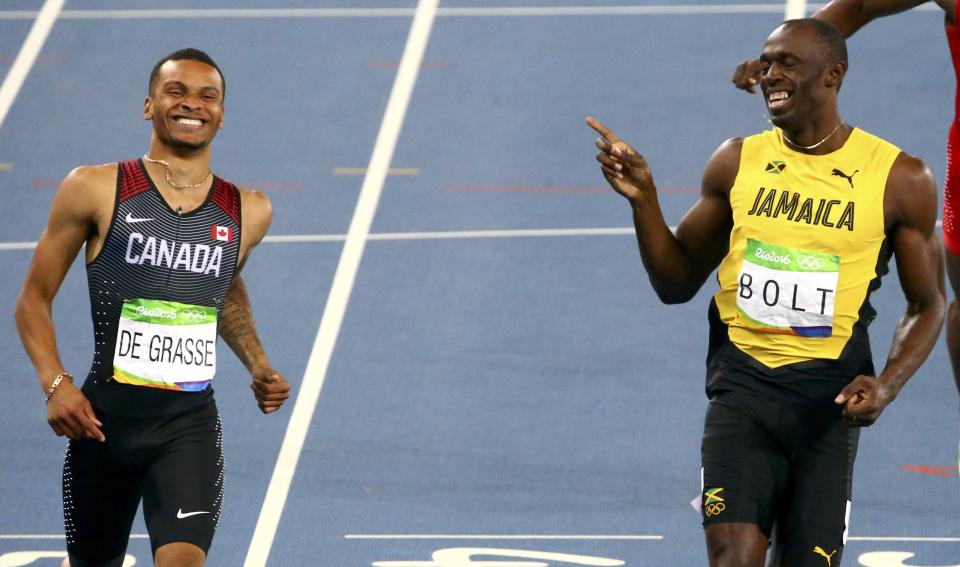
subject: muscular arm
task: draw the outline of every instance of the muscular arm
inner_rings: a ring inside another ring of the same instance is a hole
[[[929,0],[833,0],[815,13],[812,17],[833,24],[847,39],[868,23],[877,18],[895,14],[911,9],[924,3]],[[753,59],[740,62],[735,70],[732,81],[737,88],[753,93],[760,79],[762,65],[759,59]],[[955,22],[955,0],[936,0],[937,4],[943,9],[949,22]]]
[[[928,0],[833,0],[815,13],[812,17],[831,23],[848,38],[865,25],[874,19],[899,13],[911,9],[924,3]],[[954,5],[948,0],[937,0],[937,2],[953,20]]]
[[[632,201],[634,222],[640,254],[653,286],[661,300],[667,303],[687,302],[696,294],[712,271],[717,267],[727,252],[732,224],[732,213],[729,201],[729,192],[737,173],[742,141],[729,139],[715,151],[706,165],[702,181],[700,198],[682,218],[674,234],[667,229],[654,194],[652,204],[648,200]]]
[[[661,211],[651,173],[644,158],[608,128],[594,118],[588,118],[588,124],[603,136],[595,143],[601,151],[596,157],[601,164],[601,170],[612,187],[627,199],[631,206],[640,255],[653,287],[661,300],[666,303],[682,303],[692,298],[726,253],[732,222],[729,193],[739,166],[741,140],[729,140],[718,148],[707,163],[703,178],[700,198],[681,220],[674,235],[668,227]]]
[[[937,210],[937,189],[932,174],[921,161],[902,153],[896,161],[888,179],[885,197],[885,209],[892,212],[888,217],[888,230],[907,307],[897,326],[886,364],[877,380],[867,377],[858,377],[844,389],[837,401],[846,404],[844,415],[866,425],[873,423],[884,409],[895,397],[928,356],[939,337],[945,314],[945,288],[941,247],[935,229]]]
[[[252,372],[257,368],[270,365],[257,333],[253,317],[253,312],[245,284],[239,274],[228,292],[221,316],[219,334],[248,370]]]
[[[87,237],[92,225],[92,216],[83,206],[79,194],[83,191],[68,177],[54,199],[47,228],[41,235],[16,304],[15,315],[18,331],[24,347],[34,365],[43,390],[48,389],[56,374],[64,371],[58,351],[52,313],[52,304],[69,268]]]
[[[45,391],[52,385],[55,376],[64,371],[57,347],[56,334],[52,314],[53,301],[69,268],[86,240],[98,232],[98,221],[103,215],[102,206],[104,202],[113,203],[108,190],[111,184],[111,169],[106,166],[75,169],[62,183],[52,204],[47,227],[41,236],[16,304],[15,317],[19,334],[24,347],[34,365],[41,387]],[[72,439],[81,437],[102,438],[96,419],[85,397],[68,381],[62,381],[48,403],[48,421],[58,435],[66,435]]]
[[[937,188],[932,175],[920,160],[901,153],[890,176],[888,192],[892,188],[900,215],[892,235],[892,243],[900,281],[907,303],[906,312],[899,321],[886,365],[880,376],[881,381],[898,392],[927,357],[940,334],[945,312],[945,287],[941,246],[935,231],[937,211]]]
[[[220,321],[219,334],[250,372],[253,379],[251,385],[261,411],[268,414],[277,410],[289,396],[290,387],[284,377],[271,366],[256,330],[252,309],[245,285],[239,273],[228,291]],[[265,194],[242,191],[242,214],[244,221],[242,233],[242,257],[238,270],[242,269],[252,250],[264,237],[272,219],[272,211],[270,201]]]

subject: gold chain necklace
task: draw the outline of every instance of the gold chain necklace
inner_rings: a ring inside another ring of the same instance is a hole
[[[812,145],[808,146],[804,146],[796,143],[788,138],[783,130],[781,130],[784,139],[788,142],[793,146],[799,149],[806,150],[811,150],[817,148],[825,142],[835,134],[844,123],[842,119],[835,128],[823,138],[818,142]]]
[[[179,190],[185,190],[198,188],[207,183],[213,172],[209,170],[209,168],[205,177],[199,182],[195,184],[178,184],[172,180],[170,164],[164,160],[151,159],[147,154],[143,154],[143,159],[148,162],[162,165],[165,169],[165,181],[172,187]]]

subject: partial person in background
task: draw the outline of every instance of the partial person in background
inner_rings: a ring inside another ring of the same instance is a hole
[[[149,152],[143,158],[106,165],[77,167],[64,179],[53,201],[47,226],[39,241],[15,309],[20,338],[35,367],[47,404],[48,421],[55,434],[69,437],[63,472],[63,507],[68,556],[63,567],[121,567],[134,517],[141,499],[155,563],[159,567],[197,567],[204,564],[220,514],[224,484],[222,431],[213,391],[218,333],[252,373],[251,387],[262,412],[275,412],[289,396],[290,385],[270,364],[258,338],[246,289],[239,273],[253,248],[264,237],[273,215],[266,195],[242,190],[210,172],[211,142],[222,125],[225,84],[220,68],[202,51],[185,48],[159,60],[150,75],[143,117],[153,123]],[[95,348],[92,366],[80,390],[60,360],[51,306],[68,270],[84,244]]]
[[[960,303],[956,300],[960,293],[960,192],[960,161],[953,159],[954,150],[960,149],[960,90],[955,97],[955,117],[950,127],[947,143],[947,169],[945,178],[942,220],[942,230],[947,276],[954,295],[948,306],[946,321],[946,340],[956,386],[960,393]],[[847,39],[874,19],[903,12],[923,4],[929,0],[834,0],[815,13],[812,17],[833,24]],[[956,4],[953,0],[936,0],[936,4],[944,11],[945,31],[956,78],[960,81],[960,29],[955,22]],[[760,60],[751,60],[740,63],[734,74],[733,82],[737,87],[753,93],[760,77],[761,65]]]
[[[942,328],[945,299],[940,244],[935,232],[937,187],[925,164],[878,137],[846,124],[838,112],[838,94],[848,67],[845,39],[834,27],[817,19],[787,21],[770,34],[761,52],[760,84],[773,130],[724,142],[709,159],[704,172],[700,197],[672,232],[663,218],[650,169],[642,155],[593,118],[587,120],[599,134],[597,159],[609,184],[630,202],[641,257],[655,291],[664,303],[689,302],[716,268],[719,288],[710,305],[706,391],[709,398],[701,447],[702,469],[701,509],[710,567],[763,567],[770,547],[770,567],[835,567],[840,564],[849,523],[852,476],[860,428],[874,423],[928,356]],[[869,301],[893,254],[907,307],[897,327],[887,362],[879,376],[874,369],[867,328],[876,314]]]

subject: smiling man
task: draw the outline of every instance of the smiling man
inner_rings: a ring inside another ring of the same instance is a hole
[[[935,182],[925,165],[882,139],[846,124],[839,114],[836,101],[848,65],[844,38],[832,25],[812,19],[786,21],[769,36],[763,48],[760,84],[773,130],[724,142],[707,162],[699,200],[671,233],[661,213],[651,173],[643,157],[592,117],[587,122],[603,136],[597,142],[602,172],[612,187],[630,201],[642,260],[658,296],[667,304],[691,300],[715,268],[719,285],[709,309],[710,334],[706,391],[710,399],[702,438],[702,515],[711,567],[762,567],[772,539],[771,567],[839,566],[849,521],[852,474],[860,427],[872,424],[927,357],[939,334],[944,314],[945,294],[939,242],[934,231],[937,202]],[[868,297],[879,285],[892,252],[908,308],[900,320],[884,370],[875,375],[867,329],[875,314]]]
[[[251,387],[262,412],[276,411],[289,396],[289,384],[270,364],[257,337],[247,294],[239,273],[250,252],[265,235],[272,216],[269,200],[263,194],[243,191],[210,171],[211,143],[223,123],[224,78],[216,64],[202,51],[184,48],[158,61],[150,76],[143,117],[154,124],[149,151],[142,159],[74,169],[60,185],[17,303],[16,318],[21,339],[34,364],[47,402],[48,422],[56,434],[69,437],[63,473],[63,502],[68,555],[64,567],[121,567],[132,522],[141,500],[157,567],[194,567],[203,565],[218,521],[223,494],[222,430],[212,391],[217,355],[218,333],[252,373]],[[93,363],[81,390],[74,386],[59,357],[51,311],[53,300],[72,262],[84,245],[95,345]]]

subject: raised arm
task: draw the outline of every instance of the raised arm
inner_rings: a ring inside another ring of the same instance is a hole
[[[219,334],[250,372],[252,377],[251,388],[263,413],[270,413],[277,410],[289,396],[290,386],[284,377],[273,368],[267,357],[257,333],[251,305],[245,284],[239,272],[227,295],[219,326]],[[241,191],[242,216],[244,220],[240,266],[241,270],[253,249],[264,238],[272,219],[272,208],[268,198],[264,193]]]
[[[929,0],[833,0],[816,12],[812,17],[833,24],[847,39],[869,22],[877,18],[896,14],[908,10],[924,3]],[[760,78],[761,66],[758,58],[741,62],[735,70],[732,81],[737,88],[753,93]],[[937,4],[945,11],[950,22],[954,21],[955,4],[953,0],[936,0]]]
[[[847,38],[851,36],[862,27],[874,19],[899,13],[923,4],[929,0],[833,0],[815,13],[812,17],[831,23]],[[937,3],[952,16],[954,8],[945,0],[938,0]]]
[[[726,254],[732,222],[729,195],[739,164],[740,140],[731,140],[724,143],[709,160],[704,173],[700,198],[682,219],[674,234],[665,222],[658,200],[652,174],[643,157],[602,123],[589,117],[587,123],[601,135],[596,144],[600,151],[597,155],[603,175],[614,189],[628,200],[632,208],[637,240],[642,260],[658,297],[665,303],[682,303],[692,298]]]
[[[69,378],[62,377],[65,370],[59,355],[52,313],[52,304],[68,270],[84,243],[98,234],[98,221],[103,222],[103,203],[113,203],[109,190],[115,183],[115,169],[108,166],[78,168],[70,173],[62,183],[52,203],[47,226],[40,238],[16,304],[15,317],[20,338],[34,366],[44,393],[49,393],[57,377],[61,376],[48,400],[48,423],[57,435],[67,435],[70,439],[89,438],[104,439],[90,403]]]
[[[941,246],[935,230],[937,211],[937,188],[933,176],[922,161],[902,153],[896,161],[888,179],[885,200],[885,209],[889,210],[888,231],[896,261],[899,279],[907,304],[906,311],[898,323],[885,367],[877,379],[860,376],[844,388],[836,402],[845,404],[844,417],[856,425],[871,425],[926,359],[936,342],[943,324],[946,300]]]

